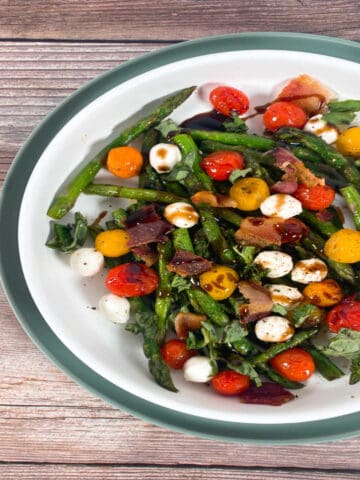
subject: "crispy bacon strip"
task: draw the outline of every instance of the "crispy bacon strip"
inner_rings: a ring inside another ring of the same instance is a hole
[[[220,207],[237,208],[237,202],[228,196],[220,194],[216,194],[212,192],[208,191],[200,191],[196,193],[191,197],[192,203],[197,204],[201,204],[208,205],[212,207]]]
[[[240,227],[235,234],[236,243],[248,245],[257,246],[262,248],[271,245],[275,245],[280,246],[284,243],[290,243],[299,241],[304,236],[308,233],[308,229],[305,224],[296,218],[285,219],[276,217],[247,217],[241,222]]]
[[[294,399],[295,397],[294,395],[283,387],[281,385],[269,382],[265,382],[259,387],[254,386],[256,385],[251,385],[246,391],[242,393],[239,397],[241,403],[254,404],[258,404],[276,406],[280,406]]]
[[[157,261],[158,260],[158,256],[157,252],[152,249],[150,245],[146,244],[135,247],[132,248],[132,252],[145,262],[146,266],[150,266],[154,265]]]
[[[184,277],[188,276],[199,275],[205,272],[210,270],[213,264],[214,263],[200,256],[196,255],[191,252],[184,250],[180,249],[176,251],[175,255],[169,263],[167,267],[170,272],[174,272],[179,275]]]
[[[181,312],[176,315],[174,323],[175,330],[177,335],[180,339],[186,339],[189,331],[198,330],[201,326],[202,322],[207,318],[206,315],[196,314],[188,312]]]
[[[309,187],[312,187],[318,185],[324,185],[326,181],[322,178],[317,178],[311,171],[311,170],[306,167],[302,161],[298,159],[288,150],[286,148],[278,147],[272,152],[276,160],[275,166],[281,169],[284,173],[281,181],[285,182],[289,181],[304,184]]]
[[[248,301],[248,303],[240,306],[239,309],[239,313],[241,317],[241,323],[250,323],[264,317],[270,313],[273,307],[273,302],[269,291],[261,285],[251,281],[239,281],[238,287],[240,292]]]
[[[134,247],[155,242],[165,242],[167,239],[166,235],[172,231],[174,227],[169,223],[163,220],[157,212],[154,204],[151,205],[145,206],[135,212],[128,217],[125,222],[126,230],[130,238],[128,242],[129,247]]]

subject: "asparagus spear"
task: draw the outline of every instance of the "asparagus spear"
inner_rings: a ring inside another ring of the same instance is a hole
[[[305,386],[301,383],[286,379],[286,378],[281,375],[275,370],[267,364],[263,363],[264,364],[260,364],[255,368],[268,377],[272,381],[281,385],[285,388],[292,389],[299,389],[304,387]]]
[[[328,103],[328,107],[331,112],[356,112],[360,111],[360,100],[345,100],[341,101],[335,101]]]
[[[201,158],[197,147],[195,143],[192,138],[188,135],[184,134],[177,134],[173,139],[174,143],[178,145],[182,153],[183,161],[191,170],[199,182],[205,190],[214,191],[213,183],[210,177],[202,170],[200,166]]]
[[[156,293],[155,306],[155,312],[157,319],[158,337],[161,344],[164,340],[167,332],[169,315],[172,301],[171,294],[171,278],[172,276],[167,267],[172,255],[172,245],[169,239],[165,244],[159,243],[157,245],[159,256],[158,264],[159,282],[159,286]]]
[[[192,305],[193,304],[198,306],[201,312],[208,316],[209,319],[217,325],[224,326],[229,323],[229,318],[222,308],[220,304],[211,297],[205,292],[198,288],[191,288],[193,289],[185,290]]]
[[[116,197],[132,199],[143,201],[153,201],[163,203],[188,202],[188,199],[181,197],[165,191],[158,191],[147,189],[136,188],[106,184],[90,184],[83,189],[84,194],[89,194],[110,197]]]
[[[131,127],[123,131],[120,135],[104,148],[84,167],[80,171],[68,184],[64,189],[55,196],[49,208],[47,213],[51,218],[58,219],[62,218],[74,205],[79,195],[92,180],[99,171],[103,165],[107,154],[111,148],[118,147],[129,143],[151,127],[157,124],[187,99],[196,87],[189,87],[178,92],[174,95],[168,98],[157,108],[149,115],[139,121]]]
[[[244,219],[240,215],[233,210],[228,208],[215,208],[217,209],[212,209],[212,210],[214,217],[218,217],[238,227],[239,227],[241,222]]]
[[[194,251],[190,236],[187,228],[178,228],[173,231],[172,235],[174,248],[177,250],[181,249],[184,250],[194,253]]]
[[[312,355],[317,370],[326,380],[330,381],[339,378],[344,375],[344,372],[336,365],[325,355],[314,346],[306,343],[303,347]]]
[[[257,355],[249,360],[250,364],[254,367],[267,362],[276,355],[284,351],[294,347],[302,343],[309,338],[315,334],[319,330],[316,328],[300,331],[294,335],[291,339],[285,342],[279,343],[273,345],[267,350]]]
[[[300,219],[304,221],[308,225],[313,228],[314,228],[325,237],[329,237],[341,228],[341,226],[334,222],[330,221],[320,221],[316,216],[315,212],[308,210],[304,209],[300,215]]]
[[[189,133],[195,141],[211,140],[224,143],[230,145],[242,145],[251,149],[263,151],[271,150],[277,144],[273,140],[268,138],[250,134],[245,134],[222,132],[214,131],[190,130]]]
[[[208,240],[216,254],[220,258],[223,263],[233,263],[235,259],[235,255],[232,249],[223,235],[215,217],[210,209],[202,207],[199,211],[204,232]]]
[[[360,230],[360,193],[354,185],[349,185],[342,188],[341,187],[340,192],[347,204],[353,215],[354,222],[357,230]]]
[[[360,173],[353,163],[341,154],[331,146],[325,143],[321,138],[314,135],[295,128],[285,127],[280,129],[275,133],[275,137],[279,140],[291,144],[302,145],[320,155],[325,163],[341,171],[346,179],[357,186],[360,186]]]

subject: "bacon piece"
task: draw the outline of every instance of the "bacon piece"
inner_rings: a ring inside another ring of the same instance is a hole
[[[251,281],[239,281],[238,287],[241,294],[248,300],[248,304],[244,304],[239,307],[239,313],[241,317],[241,323],[248,323],[256,321],[268,315],[271,311],[273,307],[273,302],[269,290],[265,288],[261,285]]]
[[[200,191],[195,193],[191,198],[192,203],[197,204],[203,204],[208,205],[212,207],[220,207],[237,208],[237,202],[228,196],[220,194],[216,194],[212,192],[208,191]]]
[[[132,252],[145,262],[146,266],[150,267],[156,263],[158,259],[158,255],[157,252],[152,249],[150,245],[146,244],[135,247],[132,248]]]
[[[290,101],[303,109],[307,114],[312,115],[321,112],[326,105],[334,96],[330,89],[329,89],[312,77],[305,74],[303,74],[291,80],[283,89],[278,96],[277,100]]]
[[[128,247],[134,247],[155,242],[165,242],[167,239],[166,235],[172,231],[174,227],[169,223],[163,220],[157,212],[154,204],[145,206],[135,212],[128,217],[125,222],[126,230],[129,235]]]
[[[298,183],[294,180],[282,180],[275,183],[275,184],[271,186],[271,191],[275,193],[292,194],[296,191],[298,187]]]
[[[318,185],[324,185],[326,181],[322,178],[317,178],[311,171],[311,170],[306,167],[302,161],[298,159],[288,150],[282,147],[278,147],[272,152],[276,160],[275,166],[279,168],[285,172],[282,178],[282,181],[295,181],[299,183],[305,184],[306,186],[311,187]]]
[[[318,220],[322,222],[330,221],[334,216],[334,213],[327,209],[324,209],[319,211],[315,214]]]
[[[189,276],[195,275],[199,275],[211,269],[214,263],[206,259],[191,252],[184,250],[180,249],[176,251],[174,256],[167,266],[167,268],[170,272],[174,272],[179,275],[184,277]]]
[[[177,336],[181,339],[186,339],[189,331],[196,330],[200,328],[203,321],[207,318],[206,315],[196,314],[188,312],[179,312],[175,318],[174,325]]]
[[[296,218],[285,219],[277,217],[273,217],[269,218],[265,217],[247,217],[241,222],[240,227],[235,234],[235,239],[237,243],[244,243],[242,244],[257,246],[262,248],[271,245],[275,245],[280,246],[284,243],[290,243],[297,242],[307,234],[309,230],[307,226],[300,220]]]
[[[276,229],[276,225],[285,220],[274,217],[270,218],[262,217],[248,217],[241,221],[240,227],[235,234],[235,239],[237,243],[243,243],[249,245],[257,246],[262,248],[271,245],[281,246],[281,236]]]
[[[263,384],[259,387],[252,385],[245,391],[239,397],[241,403],[254,404],[268,405],[275,406],[280,406],[294,399],[295,397],[293,394],[280,385],[275,383],[269,382],[263,382]]]

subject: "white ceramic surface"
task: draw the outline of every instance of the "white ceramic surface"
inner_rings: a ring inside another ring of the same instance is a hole
[[[180,88],[212,82],[226,83],[242,89],[249,95],[253,106],[265,103],[273,98],[274,88],[288,79],[302,73],[307,73],[321,80],[344,98],[359,98],[360,65],[336,58],[299,52],[253,50],[208,55],[174,63],[148,72],[109,91],[91,103],[68,122],[47,147],[34,169],[24,194],[19,223],[19,242],[21,262],[26,280],[36,305],[54,332],[73,353],[96,372],[120,387],[148,401],[179,411],[203,417],[243,423],[293,423],[330,418],[359,411],[360,384],[350,387],[347,377],[330,383],[315,374],[305,388],[296,392],[299,398],[281,407],[241,405],[236,398],[226,398],[216,395],[206,386],[183,382],[181,371],[173,373],[174,381],[180,391],[176,394],[165,391],[155,384],[148,372],[146,360],[142,352],[141,338],[124,331],[122,326],[115,326],[103,319],[98,311],[91,308],[97,306],[98,300],[106,291],[103,282],[103,274],[91,279],[80,279],[69,269],[69,256],[62,256],[44,246],[49,233],[49,220],[46,216],[46,211],[56,190],[72,173],[75,168],[88,160],[122,128],[152,109],[151,102]],[[104,209],[110,211],[123,202],[119,200],[82,196],[74,209],[86,214],[90,222]],[[171,116],[176,122],[209,108],[209,104],[194,95]],[[64,223],[72,220],[72,214],[64,218]]]

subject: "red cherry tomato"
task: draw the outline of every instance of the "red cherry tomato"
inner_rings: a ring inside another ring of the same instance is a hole
[[[218,86],[211,91],[209,97],[210,101],[216,110],[220,113],[227,116],[231,116],[231,112],[235,112],[241,115],[247,112],[249,108],[249,100],[245,93],[233,87],[225,86]]]
[[[236,169],[243,169],[245,164],[244,157],[240,153],[233,151],[218,151],[209,155],[203,159],[200,165],[203,170],[212,178],[219,181],[228,179],[232,171]]]
[[[174,339],[167,342],[162,346],[161,351],[162,358],[169,367],[175,369],[181,369],[186,361],[197,353],[196,350],[187,350],[185,341],[177,339]]]
[[[312,187],[308,187],[304,184],[300,184],[297,189],[293,195],[301,202],[303,207],[309,210],[315,211],[322,210],[327,208],[331,205],[334,200],[335,196],[335,192],[330,186],[324,185],[317,185]]]
[[[108,273],[105,280],[105,284],[112,294],[124,297],[129,297],[147,295],[153,292],[158,286],[159,281],[158,274],[152,269],[142,264],[130,262],[111,268]]]
[[[270,363],[273,368],[284,377],[293,381],[304,381],[311,377],[315,370],[315,365],[311,355],[303,349],[295,347],[280,353],[271,359]]]
[[[342,328],[347,328],[355,330],[360,332],[360,302],[355,300],[354,296],[350,296],[345,298],[342,302],[330,310],[327,315],[326,320],[330,331],[336,333]]]
[[[305,124],[307,120],[306,114],[300,107],[290,102],[280,101],[272,104],[267,108],[264,114],[263,119],[264,124],[267,130],[273,132],[284,126],[290,126],[298,128],[302,128]]]
[[[232,370],[226,370],[218,373],[212,378],[211,382],[211,386],[219,393],[227,396],[240,394],[249,388],[250,384],[250,380],[248,376],[238,373]]]

